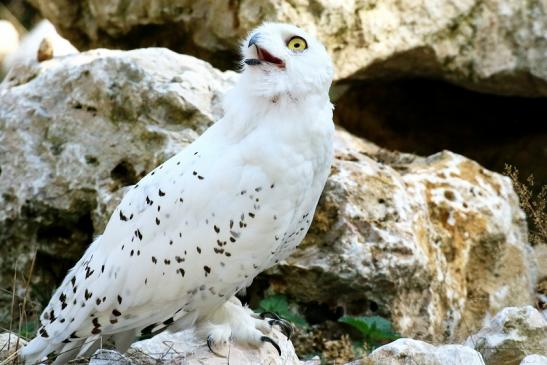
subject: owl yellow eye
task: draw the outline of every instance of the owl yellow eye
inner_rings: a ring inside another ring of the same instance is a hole
[[[295,51],[302,51],[306,49],[307,49],[307,45],[306,41],[302,38],[297,36],[295,36],[291,38],[287,44],[287,46],[290,50]]]

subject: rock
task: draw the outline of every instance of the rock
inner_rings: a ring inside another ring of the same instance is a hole
[[[0,361],[6,360],[12,356],[16,351],[27,343],[26,341],[19,337],[15,334],[10,332],[0,333]],[[10,364],[16,362],[9,361]]]
[[[495,313],[507,305],[525,305],[533,302],[535,265],[527,239],[525,218],[508,178],[486,170],[476,163],[461,156],[447,151],[425,158],[385,151],[339,130],[335,146],[336,159],[312,226],[305,240],[287,260],[269,270],[264,277],[270,282],[274,291],[284,293],[304,303],[324,303],[333,309],[342,308],[347,314],[375,314],[391,317],[396,329],[405,336],[438,341],[459,341],[480,328],[484,316]]]
[[[134,343],[129,351],[128,356],[141,359],[144,357],[150,360],[160,360],[170,363],[183,363],[187,365],[209,364],[214,365],[223,365],[227,363],[240,364],[256,364],[275,365],[279,364],[294,365],[301,364],[290,341],[289,340],[275,328],[270,336],[278,343],[281,349],[281,357],[273,346],[267,345],[262,346],[258,349],[246,346],[233,344],[231,345],[228,359],[216,355],[211,352],[207,346],[204,340],[198,338],[192,329],[186,330],[172,334],[164,332],[148,340],[145,340]]]
[[[16,29],[10,21],[4,20],[0,20],[0,65],[2,65],[5,58],[16,50],[19,44],[19,35]]]
[[[467,347],[460,345],[443,345],[437,347],[422,341],[406,338],[402,338],[380,347],[373,351],[363,363],[373,365],[409,365],[413,364],[426,365],[485,365],[480,353]]]
[[[529,355],[524,358],[520,364],[521,365],[547,365],[547,356],[544,356],[535,354],[533,355]]]
[[[47,1],[31,0],[33,4],[60,29],[61,33],[83,49],[106,47],[134,48],[140,46],[161,45],[219,62],[219,53],[232,54],[232,60],[222,63],[230,68],[236,59],[234,45],[249,31],[264,20],[276,20],[294,23],[317,33],[332,54],[337,70],[337,79],[357,79],[413,77],[441,78],[472,89],[491,93],[531,96],[547,95],[547,63],[543,61],[547,46],[545,4],[538,0],[527,2],[517,0],[466,0],[455,2],[450,0],[401,2],[396,0],[374,2],[359,0],[341,3],[334,1],[308,2],[252,1],[211,3],[207,1],[145,2],[132,2],[122,6],[120,2],[91,0],[72,4],[62,0]]]
[[[473,348],[481,353],[487,365],[498,365],[496,364],[516,365],[520,364],[527,355],[532,354],[547,356],[547,320],[537,310],[530,306],[512,307],[505,308],[498,313],[477,333],[469,337],[465,342],[466,346]]]
[[[59,35],[53,25],[48,20],[43,20],[36,25],[30,32],[23,37],[19,46],[16,50],[8,55],[5,59],[3,65],[3,71],[7,73],[11,67],[29,62],[34,62],[38,60],[40,46],[45,38],[48,44],[50,57],[59,57],[79,52],[71,43]]]
[[[49,294],[80,256],[95,235],[103,231],[106,222],[123,193],[122,187],[133,184],[148,172],[192,141],[221,115],[220,96],[233,82],[235,72],[221,73],[206,63],[192,57],[179,55],[165,49],[145,49],[128,52],[100,50],[44,61],[15,66],[0,86],[0,282],[12,284],[14,269],[18,272],[17,294],[24,294],[26,276],[35,251],[37,256],[31,281]],[[11,308],[11,295],[1,294],[0,310]],[[8,327],[1,319],[11,318],[7,313],[0,316],[0,326]]]
[[[133,365],[134,363],[126,356],[116,351],[112,350],[103,349],[99,349],[92,355],[89,361],[89,365]]]

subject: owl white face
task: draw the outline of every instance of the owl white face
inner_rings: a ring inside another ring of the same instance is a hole
[[[321,93],[326,95],[332,81],[334,70],[329,56],[324,46],[314,37],[294,25],[279,23],[266,23],[251,32],[241,45],[241,51],[243,58],[243,77],[247,87],[257,95],[267,97],[281,96],[287,94],[295,98],[305,95]]]

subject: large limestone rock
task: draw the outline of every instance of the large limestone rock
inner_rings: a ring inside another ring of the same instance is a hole
[[[411,365],[415,364],[424,365],[485,365],[480,353],[467,347],[460,345],[445,345],[437,347],[422,341],[405,338],[402,338],[380,347],[372,352],[363,363],[374,365]]]
[[[288,259],[267,272],[274,289],[306,302],[328,303],[331,308],[340,307],[353,314],[372,313],[391,316],[397,330],[406,336],[440,341],[444,339],[461,340],[479,328],[484,315],[493,315],[506,306],[533,303],[535,265],[527,239],[525,218],[508,178],[486,170],[474,162],[447,151],[425,158],[388,152],[340,131],[337,136],[335,162],[312,227],[305,240]]]
[[[291,258],[264,276],[274,288],[313,306],[319,303],[342,308],[349,314],[375,313],[390,317],[402,335],[439,339],[465,337],[474,330],[485,316],[509,305],[522,305],[532,302],[533,263],[529,258],[524,217],[508,179],[488,171],[462,156],[445,152],[426,158],[388,152],[339,130],[336,145],[336,161],[308,238]],[[20,281],[26,277],[34,251],[37,256],[31,281],[34,301],[47,301],[52,289],[95,236],[101,233],[108,217],[124,192],[122,187],[131,184],[193,140],[221,115],[220,95],[234,83],[235,72],[221,73],[204,62],[163,49],[144,49],[127,52],[100,50],[15,67],[0,87],[0,276],[2,283],[11,283],[14,268]],[[24,284],[16,284],[16,294],[23,295]]]
[[[497,314],[477,333],[471,336],[466,340],[465,345],[475,349],[481,353],[487,365],[495,365],[499,364],[512,365],[519,365],[527,355],[542,355],[547,356],[547,320],[537,310],[530,306],[512,307],[505,308]]]
[[[120,1],[88,0],[79,2],[32,0],[33,4],[60,29],[61,33],[84,49],[100,46],[130,48],[139,46],[162,45],[204,57],[219,62],[218,53],[235,54],[235,44],[249,31],[264,20],[277,20],[295,23],[317,33],[326,44],[334,59],[338,79],[367,79],[381,77],[422,76],[445,79],[472,89],[502,94],[525,95],[547,95],[547,64],[544,59],[547,48],[547,5],[541,0],[524,1],[518,0],[439,0],[434,2],[426,0],[399,1],[395,0],[309,1],[286,2],[273,0],[216,2],[179,0],[170,2],[158,1]],[[231,67],[230,62],[223,62],[224,66]]]

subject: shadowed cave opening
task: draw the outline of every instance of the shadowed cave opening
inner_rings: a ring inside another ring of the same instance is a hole
[[[547,99],[485,94],[465,89],[442,81],[426,79],[399,79],[401,80],[348,82],[341,83],[337,86],[348,87],[347,91],[335,101],[335,122],[355,134],[373,142],[384,148],[426,156],[446,149],[463,155],[494,171],[502,173],[507,162],[520,170],[522,179],[533,173],[539,186],[547,183],[547,172],[545,165],[547,158],[547,124],[544,120],[547,109]]]

